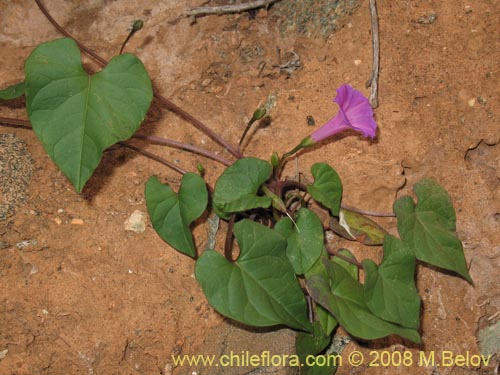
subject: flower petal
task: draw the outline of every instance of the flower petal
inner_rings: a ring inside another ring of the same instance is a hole
[[[375,138],[377,125],[373,117],[373,110],[367,98],[364,97],[362,93],[348,85],[342,85],[337,91],[338,95],[335,100],[343,110],[347,121],[353,129],[362,132],[365,137]]]
[[[314,142],[318,142],[342,131],[348,129],[352,129],[361,132],[365,137],[374,138],[376,135],[377,125],[373,117],[373,110],[368,100],[360,91],[356,90],[349,85],[345,84],[336,89],[337,95],[333,101],[339,105],[340,109],[336,116],[310,135]]]

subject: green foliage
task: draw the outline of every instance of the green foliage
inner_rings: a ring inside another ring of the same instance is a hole
[[[275,152],[271,157],[271,163],[255,158],[242,158],[226,169],[216,182],[212,202],[215,212],[224,219],[234,218],[228,226],[233,232],[240,249],[237,261],[230,261],[213,249],[205,250],[196,262],[195,274],[210,304],[223,315],[246,324],[256,326],[286,325],[302,332],[297,337],[297,352],[303,363],[306,355],[317,355],[325,350],[335,329],[339,324],[352,335],[367,341],[395,334],[419,343],[420,301],[415,284],[415,264],[417,260],[454,272],[471,282],[461,243],[455,232],[455,214],[449,194],[433,180],[425,179],[414,185],[417,203],[410,197],[400,198],[394,205],[400,239],[391,236],[377,223],[361,214],[340,208],[343,190],[339,174],[326,163],[317,163],[310,169],[315,181],[305,189],[319,205],[312,204],[305,196],[304,187],[296,183],[288,184],[279,178],[288,156],[315,143],[307,136],[295,149],[281,157]],[[0,91],[0,100],[7,100],[26,95],[27,111],[35,133],[52,159],[80,193],[98,165],[105,149],[132,136],[145,117],[152,99],[151,82],[141,61],[133,55],[126,54],[113,58],[101,72],[90,76],[83,69],[77,44],[69,39],[62,39],[37,46],[25,63],[26,81]],[[193,173],[183,175],[178,194],[153,176],[147,182],[145,192],[147,206],[153,226],[161,238],[178,251],[196,259],[197,254],[190,226],[202,216],[209,202],[207,187],[202,177]],[[363,260],[364,284],[359,281],[359,263],[349,250],[343,249],[328,254],[325,247],[323,222],[310,208],[322,205],[331,215],[330,229],[341,236],[369,245],[383,245],[383,259],[380,265],[369,259]],[[336,367],[303,367],[300,373],[311,375],[332,374]],[[257,109],[245,132],[253,122],[266,115],[266,109]],[[309,312],[302,287],[313,298]],[[288,202],[285,190],[296,189]],[[198,173],[205,174],[205,168],[198,163]],[[139,21],[134,24],[135,31],[143,25]],[[226,243],[230,243],[233,233],[229,232]]]
[[[462,245],[455,232],[455,224],[456,218],[451,199],[446,191],[431,179],[424,179],[413,186],[419,202],[415,205],[412,198],[404,197],[395,202],[394,209],[398,219],[398,231],[403,241],[415,255],[417,259],[435,266],[456,272],[468,281],[472,283],[464,257]]]
[[[415,267],[415,258],[413,254],[402,241],[389,235],[384,239],[384,256],[382,262],[379,267],[371,260],[364,260],[363,264],[365,272],[365,277],[364,292],[366,303],[369,308],[374,314],[383,319],[409,328],[419,329],[420,303],[420,299],[416,288],[414,279]]]
[[[366,245],[382,245],[384,237],[388,233],[382,227],[372,220],[362,214],[345,209],[340,209],[339,217],[332,217],[330,223],[330,229],[344,238],[358,241]]]
[[[141,61],[133,55],[126,54],[113,58],[104,70],[90,77],[81,66],[80,52],[75,42],[70,39],[60,39],[55,41],[43,44],[36,48],[26,61],[26,98],[27,110],[33,129],[49,155],[80,193],[101,159],[104,150],[117,142],[130,138],[138,128],[146,115],[152,98],[152,86],[147,73]]]
[[[357,280],[359,277],[359,273],[358,269],[356,265],[348,262],[340,257],[333,257],[331,260],[332,263],[335,263],[344,268],[347,272],[352,278]],[[354,256],[349,250],[345,249],[339,249],[338,254],[352,260],[356,260]],[[330,277],[334,277],[333,273],[333,269],[329,264],[326,268],[328,273]]]
[[[205,182],[199,175],[192,173],[188,173],[183,176],[178,195],[167,185],[161,184],[155,176],[150,177],[146,185],[145,196],[149,214],[154,228],[162,239],[177,250],[192,257],[195,257],[196,251],[192,236],[190,229],[190,224],[202,215],[206,208],[208,200],[208,194]]]
[[[315,308],[318,322],[321,324],[322,328],[326,335],[330,335],[333,331],[338,325],[338,322],[333,315],[320,305],[315,304]],[[323,249],[318,259],[311,269],[304,275],[307,282],[307,280],[316,275],[322,278],[326,279],[330,278],[326,267],[330,261],[327,252]]]
[[[306,187],[310,195],[318,202],[322,204],[330,210],[332,215],[338,216],[342,197],[342,186],[340,178],[336,171],[326,163],[317,163],[312,166],[311,171],[314,178],[315,179],[313,184]]]
[[[329,335],[325,334],[320,324],[316,322],[313,325],[313,334],[307,333],[299,332],[296,338],[296,350],[301,364],[306,365],[300,369],[300,375],[332,375],[336,370],[336,366],[333,365],[329,366],[307,366],[307,357],[310,356],[315,356],[324,351],[332,339]]]
[[[25,82],[21,82],[19,83],[11,86],[5,89],[1,90],[0,91],[0,100],[8,100],[15,99],[24,95],[25,91]]]
[[[195,274],[210,304],[218,311],[224,315],[243,323],[255,326],[270,326],[283,324],[296,329],[308,331],[312,329],[307,317],[307,309],[304,296],[294,274],[293,269],[285,254],[286,240],[278,233],[260,224],[247,220],[242,220],[235,225],[234,233],[240,249],[240,254],[236,262],[230,262],[220,254],[212,250],[204,252],[196,263]]]
[[[271,203],[271,198],[257,195],[260,187],[270,177],[272,168],[270,164],[262,160],[255,158],[244,158],[235,162],[234,164],[227,168],[217,181],[213,199],[213,203],[217,214],[224,219],[228,219],[231,213],[244,211],[259,207],[266,208],[270,207]]]
[[[393,334],[397,334],[417,343],[420,343],[420,336],[416,330],[403,327],[397,325],[386,321],[373,314],[368,307],[364,299],[364,295],[363,286],[359,283],[357,279],[353,278],[345,268],[335,262],[331,264],[333,278],[329,280],[319,275],[312,276],[307,282],[308,289],[313,299],[327,309],[350,334],[359,338],[369,340],[380,338]]]
[[[318,259],[323,249],[323,240],[324,242],[323,227],[321,221],[315,213],[305,208],[301,208],[297,214],[296,225],[293,230],[293,233],[288,237],[287,254],[296,274],[300,275],[306,273],[314,264]]]

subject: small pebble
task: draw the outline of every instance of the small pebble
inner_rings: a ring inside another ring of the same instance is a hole
[[[209,86],[212,81],[212,79],[208,78],[204,80],[203,80],[201,84],[202,87],[206,87]]]
[[[472,99],[469,99],[467,103],[469,107],[474,107],[476,100],[475,98],[470,98]]]
[[[83,225],[84,223],[85,222],[81,219],[72,219],[71,222],[72,225]]]
[[[57,225],[61,225],[62,224],[62,220],[60,218],[56,217],[54,220],[54,221]]]
[[[31,239],[33,240],[28,240],[22,241],[18,243],[16,243],[16,247],[19,249],[23,249],[31,245],[34,246],[38,245],[37,244],[37,240],[35,239]]]
[[[466,5],[464,8],[465,13],[467,14],[472,13],[472,7],[470,5]]]
[[[32,264],[32,269],[30,271],[30,275],[37,274],[39,271],[37,267],[33,265]]]
[[[308,115],[307,118],[307,125],[309,126],[313,126],[315,125],[315,121],[313,117],[314,116]]]
[[[429,12],[427,15],[423,16],[418,19],[418,23],[425,24],[432,24],[436,21],[438,16],[437,13],[433,12]]]
[[[478,96],[477,99],[478,103],[482,105],[486,105],[487,104],[487,100],[483,97],[482,96]]]
[[[354,60],[354,65],[357,66],[361,65],[362,61],[363,60],[358,59],[356,60]]]
[[[143,211],[135,210],[125,222],[125,230],[128,231],[132,231],[136,233],[142,233],[145,231],[146,227],[146,215]]]
[[[8,349],[3,349],[5,350],[0,351],[0,360],[1,360],[6,357],[7,353],[8,353]]]

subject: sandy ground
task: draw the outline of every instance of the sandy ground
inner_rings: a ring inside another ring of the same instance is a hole
[[[227,321],[209,307],[194,277],[192,260],[172,250],[155,233],[149,221],[143,234],[125,230],[125,222],[135,210],[146,212],[143,190],[146,180],[154,173],[177,188],[179,175],[149,159],[123,149],[108,152],[82,194],[77,194],[64,176],[56,168],[30,130],[0,127],[0,133],[13,133],[27,146],[19,146],[27,177],[15,185],[15,207],[11,192],[1,192],[2,204],[13,203],[13,208],[0,223],[0,374],[192,374],[295,373],[295,368],[173,368],[172,354],[219,354],[235,351],[290,353],[293,349],[294,332],[288,330],[256,332]],[[422,345],[416,346],[395,337],[368,344],[350,343],[344,351],[361,350],[369,359],[371,350],[426,352],[441,358],[443,349],[459,355],[499,350],[500,290],[500,104],[500,2],[492,0],[378,1],[381,44],[380,104],[375,114],[381,131],[373,143],[353,135],[337,137],[315,151],[301,154],[298,168],[307,174],[312,163],[324,160],[336,168],[344,182],[344,202],[367,210],[390,211],[395,198],[411,193],[411,186],[421,178],[432,177],[449,191],[457,212],[457,227],[475,285],[423,265],[418,266],[418,286],[422,300]],[[337,87],[346,82],[368,94],[365,84],[371,69],[371,34],[367,0],[360,1],[359,9],[339,22],[339,31],[329,35],[284,23],[284,4],[249,14],[200,17],[195,23],[181,15],[188,7],[202,5],[202,1],[74,1],[52,0],[45,2],[51,13],[68,31],[107,59],[117,53],[132,21],[141,17],[146,25],[131,41],[126,49],[140,57],[150,73],[156,89],[235,144],[254,110],[269,100],[274,101],[271,125],[254,131],[244,154],[267,159],[274,150],[281,154],[335,114],[338,108],[331,102]],[[38,44],[61,37],[30,0],[0,1],[0,88],[23,80],[23,61]],[[197,144],[230,159],[229,154],[175,114],[153,105],[141,132]],[[422,366],[340,367],[337,374],[493,374],[498,363],[498,353],[488,367],[460,366],[440,367]],[[206,180],[213,185],[223,166],[174,149],[133,141],[138,145],[194,172],[199,161],[206,167]],[[23,99],[0,104],[0,117],[26,118]],[[366,248],[339,240],[339,246],[349,246],[357,256],[381,260],[380,248]],[[197,244],[203,248],[207,238],[207,226],[199,223],[194,230]],[[395,221],[379,221],[395,234]],[[484,334],[494,329],[489,347]],[[0,156],[10,152],[2,141]],[[307,116],[313,116],[316,126],[308,125]],[[296,173],[292,162],[285,173]],[[88,67],[96,68],[88,58],[83,57]]]

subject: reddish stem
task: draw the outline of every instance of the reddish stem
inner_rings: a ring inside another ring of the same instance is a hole
[[[362,269],[363,267],[363,265],[359,262],[354,259],[348,257],[341,254],[333,249],[327,248],[328,253],[345,261],[356,266],[357,268]]]
[[[233,162],[220,156],[198,147],[180,142],[159,137],[155,136],[150,136],[137,133],[133,135],[133,139],[134,138],[146,140],[151,142],[185,150],[188,151],[199,154],[201,155],[219,162],[224,165],[229,166],[233,164]]]
[[[195,153],[196,153],[219,162],[227,166],[231,166],[232,162],[220,156],[195,146],[159,137],[153,136],[149,136],[137,133],[131,137],[138,139],[146,140],[155,143],[181,149]],[[0,117],[0,124],[32,130],[29,120],[16,119]]]
[[[143,155],[161,163],[178,172],[183,175],[187,173],[187,171],[180,167],[179,167],[172,163],[156,155],[129,144],[123,142],[119,142],[120,145],[135,151]]]

